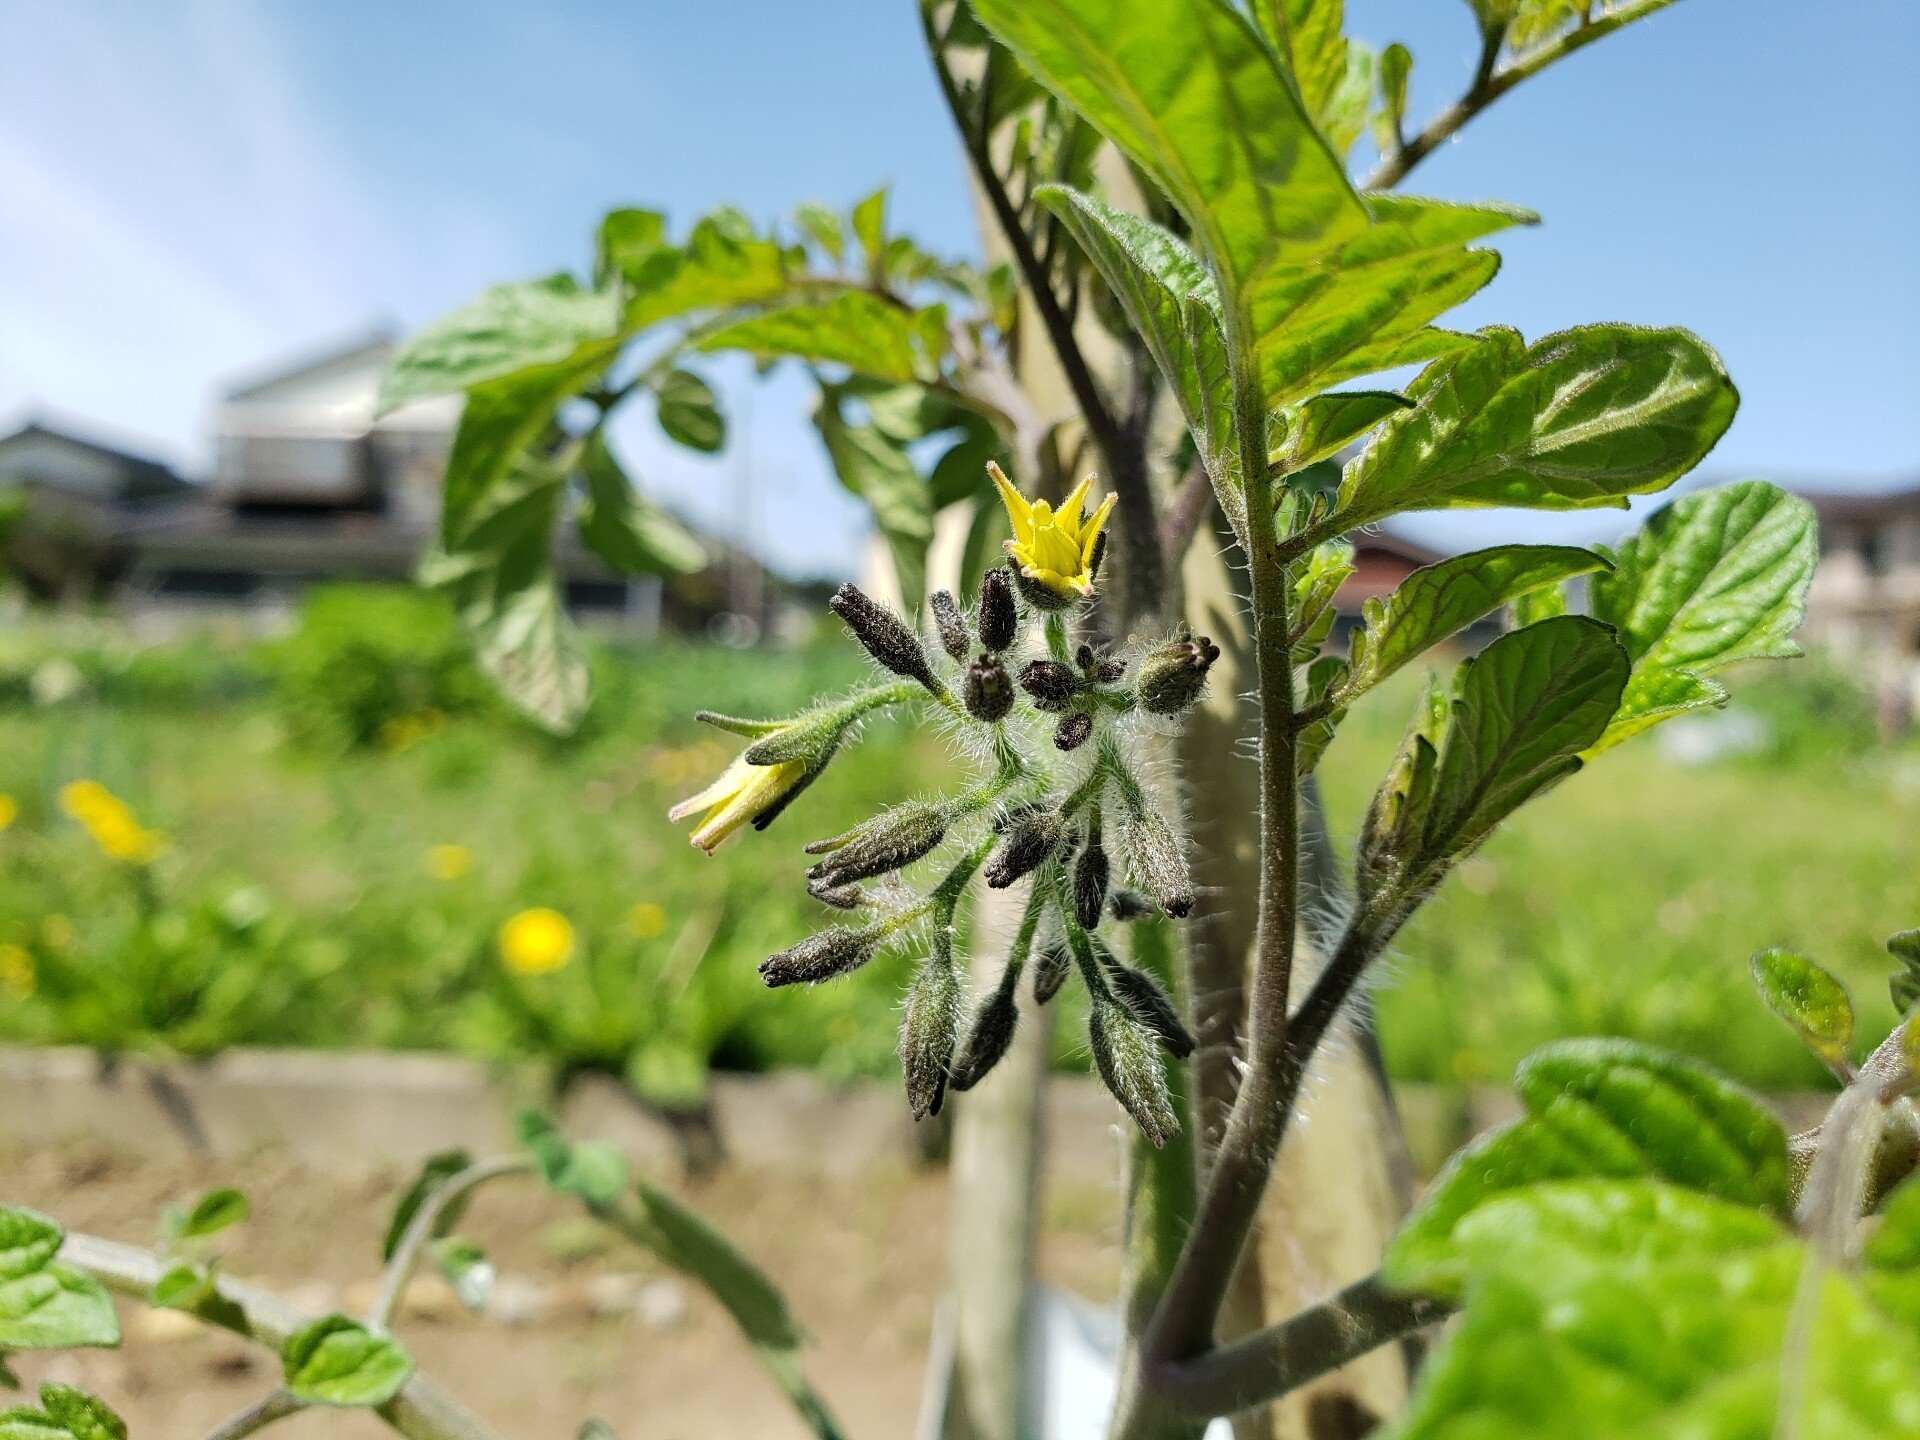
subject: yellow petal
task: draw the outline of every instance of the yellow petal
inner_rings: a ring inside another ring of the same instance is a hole
[[[1069,531],[1074,529],[1080,524],[1081,512],[1093,478],[1090,474],[1081,480],[1060,505],[1056,513],[1058,523]]]
[[[1011,483],[996,463],[990,461],[987,468],[1006,509],[1017,541],[1030,545],[1033,535],[1032,507]]]
[[[1083,536],[1081,562],[1083,572],[1090,572],[1095,548],[1118,496],[1109,492],[1088,523]]]

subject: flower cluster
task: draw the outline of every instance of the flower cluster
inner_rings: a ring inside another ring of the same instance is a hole
[[[700,718],[751,741],[716,783],[673,809],[673,818],[702,814],[692,842],[709,852],[746,826],[764,830],[851,741],[865,716],[884,707],[916,705],[955,734],[973,773],[956,792],[908,798],[844,833],[808,844],[807,890],[846,917],[763,962],[761,976],[773,987],[842,977],[887,950],[919,955],[902,1025],[901,1056],[908,1101],[916,1116],[938,1113],[947,1092],[977,1085],[1007,1052],[1020,1018],[1022,989],[1043,1006],[1076,974],[1090,995],[1088,1043],[1107,1086],[1156,1145],[1179,1130],[1166,1087],[1162,1052],[1184,1057],[1194,1046],[1174,1003],[1149,972],[1120,958],[1107,926],[1190,912],[1195,896],[1175,829],[1142,778],[1143,735],[1198,701],[1219,649],[1189,635],[1113,653],[1073,633],[1097,587],[1112,496],[1087,512],[1092,483],[1084,480],[1057,506],[1021,497],[997,466],[989,467],[1013,525],[1008,564],[988,570],[970,607],[943,590],[928,599],[929,637],[853,585],[842,586],[830,606],[891,681],[782,720],[749,720],[706,713]],[[989,889],[1026,888],[1011,952],[991,992],[968,1014],[954,951],[956,916],[977,879]],[[907,876],[925,865],[929,883],[917,886]]]
[[[61,808],[85,829],[101,851],[111,859],[137,865],[149,864],[166,849],[165,834],[143,827],[127,804],[96,780],[79,780],[65,785],[60,792]]]

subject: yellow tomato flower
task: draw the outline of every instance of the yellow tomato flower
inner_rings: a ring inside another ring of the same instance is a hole
[[[987,466],[1009,515],[1015,537],[1004,545],[1024,576],[1062,598],[1082,598],[1092,594],[1095,551],[1116,498],[1109,493],[1090,517],[1081,517],[1093,478],[1082,479],[1056,511],[1046,500],[1029,502],[1017,491],[996,463]]]
[[[750,765],[742,755],[736,758],[713,784],[669,810],[669,819],[676,822],[699,811],[708,812],[691,835],[691,843],[711,855],[722,842],[746,824],[770,812],[808,777],[809,767],[805,760],[793,760],[767,766]]]
[[[435,879],[445,882],[455,881],[468,874],[472,870],[473,858],[471,852],[463,845],[449,843],[431,846],[426,853],[426,863],[428,871]]]
[[[506,965],[518,974],[533,976],[549,974],[565,966],[573,956],[576,944],[574,928],[564,916],[551,908],[537,907],[517,913],[503,925],[499,937],[500,952]]]
[[[10,795],[0,793],[0,831],[4,831],[12,825],[17,818],[19,809],[17,801]]]
[[[625,915],[625,927],[632,936],[641,939],[650,939],[662,934],[666,924],[666,912],[662,906],[653,902],[641,902],[633,905]]]
[[[0,983],[21,999],[29,998],[37,987],[37,970],[32,955],[20,945],[12,943],[0,943]]]

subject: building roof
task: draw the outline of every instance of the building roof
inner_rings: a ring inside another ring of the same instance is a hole
[[[1901,515],[1920,513],[1920,483],[1882,491],[1823,491],[1802,488],[1799,492],[1812,505],[1819,520],[1824,523],[1838,521],[1875,521]]]
[[[26,470],[7,470],[9,451],[17,456],[46,443],[107,463],[124,477],[118,498],[137,499],[182,491],[189,485],[167,462],[127,446],[140,443],[123,441],[89,424],[60,417],[28,415],[18,427],[0,438],[0,474],[29,481],[58,482]]]
[[[318,375],[332,371],[361,369],[371,363],[383,367],[398,346],[394,331],[385,325],[374,325],[352,335],[339,338],[282,357],[262,367],[256,367],[230,380],[222,391],[222,400],[228,403],[268,398],[292,384],[305,382]]]

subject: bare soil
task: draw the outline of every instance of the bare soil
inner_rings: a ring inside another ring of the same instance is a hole
[[[588,1417],[603,1417],[623,1440],[785,1440],[804,1435],[727,1317],[702,1293],[550,1198],[534,1182],[506,1181],[483,1193],[460,1229],[487,1246],[501,1277],[492,1314],[470,1317],[438,1281],[416,1283],[397,1328],[424,1369],[504,1437],[572,1437]],[[657,1176],[735,1238],[785,1289],[817,1342],[807,1355],[810,1372],[855,1435],[883,1440],[912,1435],[944,1260],[946,1170],[906,1166],[856,1177],[726,1169],[696,1184]],[[155,1243],[160,1207],[233,1183],[253,1200],[253,1218],[221,1240],[222,1268],[314,1311],[364,1309],[373,1296],[381,1237],[402,1175],[346,1177],[305,1170],[268,1154],[247,1165],[124,1160],[93,1149],[0,1155],[0,1200],[49,1212],[70,1229],[146,1246]],[[96,1392],[128,1420],[134,1437],[198,1437],[275,1387],[276,1357],[233,1337],[200,1329],[187,1318],[122,1306],[125,1339],[120,1350],[19,1356],[13,1363],[25,1383],[61,1378]],[[1048,1200],[1042,1266],[1047,1278],[1088,1296],[1111,1296],[1117,1273],[1118,1190],[1058,1187]],[[371,1416],[309,1411],[275,1428],[290,1440],[387,1434]]]

